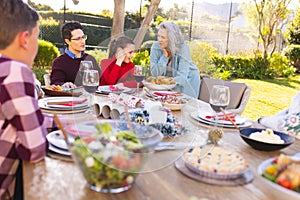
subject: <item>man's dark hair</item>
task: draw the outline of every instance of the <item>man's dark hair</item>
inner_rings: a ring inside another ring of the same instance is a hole
[[[80,29],[83,30],[83,28],[81,24],[79,22],[75,21],[70,21],[72,22],[68,22],[63,25],[61,31],[63,40],[68,39],[70,40],[72,36],[71,32],[76,29]]]

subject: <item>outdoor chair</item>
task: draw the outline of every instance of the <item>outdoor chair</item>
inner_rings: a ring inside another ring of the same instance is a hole
[[[245,108],[250,96],[251,88],[244,83],[233,82],[231,81],[227,81],[204,77],[201,81],[200,90],[198,99],[199,99],[205,102],[209,103],[209,97],[211,88],[212,89],[213,85],[224,85],[229,87],[230,89],[230,101],[228,107],[225,109],[236,114],[241,115]]]

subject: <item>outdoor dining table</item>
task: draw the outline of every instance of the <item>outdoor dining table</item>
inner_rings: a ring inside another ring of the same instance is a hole
[[[272,187],[258,174],[257,169],[261,162],[269,158],[277,156],[281,153],[291,155],[300,152],[300,141],[296,139],[293,144],[286,148],[279,151],[261,151],[255,150],[245,143],[239,135],[239,130],[231,128],[223,128],[224,134],[220,144],[224,148],[239,152],[248,162],[250,168],[254,176],[254,180],[248,184],[231,186],[225,186],[209,184],[192,179],[188,177],[175,168],[174,163],[182,154],[183,150],[170,150],[159,152],[155,152],[155,154],[161,154],[158,158],[162,162],[177,153],[178,156],[161,167],[149,172],[139,174],[132,188],[127,191],[116,194],[109,194],[97,192],[92,190],[87,187],[85,179],[75,164],[71,161],[66,161],[47,156],[43,161],[35,164],[23,162],[23,170],[24,196],[25,200],[55,199],[58,200],[62,199],[79,200],[87,199],[118,200],[154,200],[169,199],[188,200],[194,197],[208,199],[241,199],[245,200],[264,199],[295,199],[296,197]],[[196,110],[209,109],[209,104],[196,99],[192,99],[181,110],[173,112],[189,130],[185,135],[179,136],[183,138],[192,135],[200,138],[207,137],[207,133],[210,126],[201,123],[191,118],[190,114]],[[251,126],[259,127],[256,122]]]

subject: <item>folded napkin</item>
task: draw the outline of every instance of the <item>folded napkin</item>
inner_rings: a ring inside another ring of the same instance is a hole
[[[123,93],[122,93],[119,95],[111,93],[108,96],[111,100],[113,103],[117,103],[123,105],[127,105],[131,108],[133,108],[144,107],[145,101],[141,98],[130,95]]]
[[[231,113],[226,113],[227,115],[226,117],[224,114],[210,115],[204,117],[207,119],[215,119],[227,121],[230,121],[230,118],[233,122],[237,121],[235,119],[235,114],[230,112]]]

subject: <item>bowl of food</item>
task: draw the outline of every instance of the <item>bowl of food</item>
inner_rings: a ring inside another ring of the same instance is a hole
[[[258,167],[258,174],[262,176],[266,182],[270,185],[275,189],[281,192],[277,194],[282,194],[282,199],[286,198],[286,194],[288,194],[290,198],[293,197],[297,200],[300,196],[300,183],[299,179],[300,173],[299,169],[300,165],[299,161],[300,159],[300,153],[293,155],[286,155],[282,153],[277,156],[264,160]]]
[[[179,97],[175,95],[164,95],[166,96],[162,96],[157,99],[158,100],[161,102],[163,106],[167,107],[171,110],[175,111],[178,110],[182,110],[180,109],[184,106],[183,105],[187,103],[187,99],[180,97]]]
[[[269,151],[279,150],[284,148],[292,144],[295,140],[293,136],[278,131],[274,131],[270,129],[258,128],[245,128],[240,130],[240,135],[243,140],[249,145],[253,148],[258,150]]]
[[[144,81],[143,82],[144,86],[152,90],[169,90],[173,89],[176,85],[176,82],[173,77],[157,76],[158,77],[150,76]]]
[[[98,120],[79,123],[68,126],[65,128],[68,135],[68,147],[74,161],[79,168],[87,182],[89,188],[98,192],[111,193],[117,193],[125,191],[131,188],[137,176],[142,170],[144,164],[154,151],[154,147],[162,140],[163,136],[157,129],[147,126],[142,126],[138,124],[133,124],[129,127],[128,123],[114,120]]]

